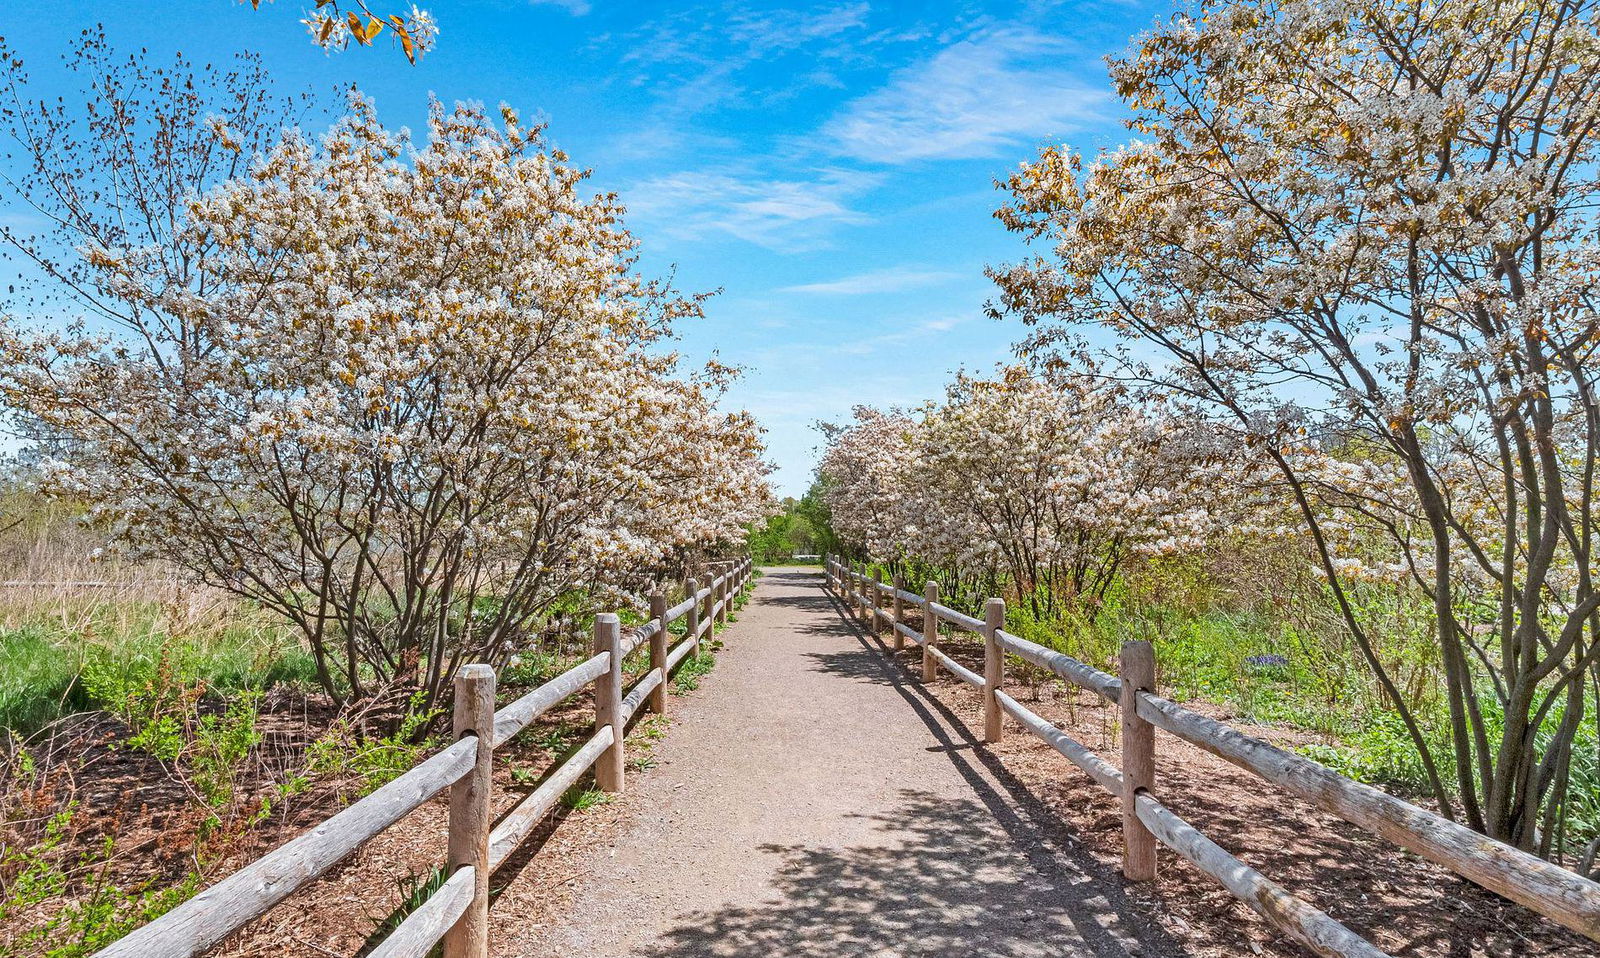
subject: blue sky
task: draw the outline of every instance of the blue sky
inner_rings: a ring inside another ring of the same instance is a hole
[[[819,438],[811,423],[846,418],[853,403],[910,404],[939,396],[954,368],[984,368],[1008,357],[1019,325],[982,316],[992,289],[982,269],[1020,256],[1023,246],[991,217],[1004,198],[992,185],[1045,143],[1064,141],[1089,154],[1126,139],[1102,60],[1172,9],[1173,2],[987,3],[609,3],[604,0],[434,0],[422,3],[440,22],[439,46],[414,68],[382,37],[377,48],[328,55],[313,46],[298,22],[310,0],[268,0],[258,12],[226,0],[8,0],[0,14],[0,32],[33,66],[36,92],[52,92],[49,65],[87,25],[102,21],[117,46],[215,61],[245,47],[258,50],[283,89],[359,84],[390,124],[420,127],[428,95],[506,104],[547,121],[552,141],[595,172],[594,187],[620,193],[650,272],[676,266],[680,285],[689,290],[721,289],[704,320],[683,326],[681,348],[693,360],[712,354],[748,370],[728,401],[751,410],[765,425],[779,493],[798,494],[809,484]]]

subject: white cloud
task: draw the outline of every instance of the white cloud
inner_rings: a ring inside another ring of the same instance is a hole
[[[530,4],[536,6],[553,6],[561,8],[573,16],[583,16],[591,12],[591,4],[586,0],[529,0]]]
[[[1025,30],[1006,29],[973,36],[945,47],[930,58],[897,71],[885,86],[851,102],[821,130],[839,154],[862,160],[884,163],[991,156],[1021,141],[1065,133],[1093,120],[1108,94],[1079,80],[1080,64],[1069,62],[1065,42]]]
[[[792,96],[809,85],[835,85],[838,79],[820,65],[849,57],[860,41],[870,10],[868,2],[846,2],[809,10],[751,10],[748,4],[730,1],[718,6],[689,8],[649,21],[626,37],[631,46],[620,63],[636,71],[630,83],[654,90],[666,108],[678,114],[695,115],[729,103],[754,108],[772,99]],[[787,57],[807,63],[806,71],[784,70],[776,86],[762,75],[777,60]]]
[[[735,172],[685,171],[645,179],[627,192],[629,207],[634,216],[676,238],[696,240],[720,233],[775,250],[793,251],[824,246],[831,231],[839,225],[866,221],[865,216],[849,208],[847,201],[874,183],[874,177],[840,171],[822,171],[816,179],[782,179],[742,176]]]
[[[896,267],[851,275],[835,280],[784,287],[777,291],[785,293],[848,295],[896,292],[941,285],[968,275],[959,272],[922,270],[905,267]]]
[[[969,317],[952,316],[920,321],[898,330],[862,339],[852,339],[834,346],[837,351],[855,355],[869,355],[885,347],[901,346],[910,343],[926,343],[929,338],[951,330],[967,321]]]

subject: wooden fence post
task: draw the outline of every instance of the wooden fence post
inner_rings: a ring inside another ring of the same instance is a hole
[[[863,577],[862,582],[863,604],[862,611],[869,633],[876,634],[876,611],[878,600],[875,585],[875,581],[866,575],[866,563],[863,563]]]
[[[938,617],[932,607],[939,597],[939,587],[936,582],[930,581],[925,584],[924,594],[923,621],[924,640],[922,659],[922,681],[931,683],[936,677],[937,662],[932,654],[938,639]]]
[[[668,606],[664,592],[658,589],[650,595],[650,616],[660,624],[657,632],[652,636],[650,646],[651,669],[661,671],[661,681],[651,693],[650,702],[650,710],[658,714],[665,714],[667,701],[667,687],[666,676],[669,635],[666,614]]]
[[[707,581],[707,594],[703,602],[701,617],[703,623],[710,622],[705,626],[708,638],[715,636],[715,621],[711,614],[716,598],[715,578]],[[697,645],[697,655],[699,650]]]
[[[1154,727],[1137,714],[1138,691],[1153,691],[1155,682],[1155,661],[1153,647],[1148,641],[1132,641],[1124,644],[1121,650],[1119,671],[1121,682],[1120,705],[1122,712],[1122,756],[1123,792],[1121,799],[1124,840],[1123,873],[1131,881],[1153,880],[1157,873],[1157,843],[1155,837],[1138,817],[1136,810],[1137,792],[1152,789],[1155,769],[1154,752]]]
[[[894,591],[891,614],[891,631],[893,635],[893,648],[896,653],[903,651],[905,639],[898,627],[902,623],[903,611],[903,601],[901,595],[904,585],[904,580],[901,574],[897,573],[892,576],[892,587]]]
[[[686,579],[685,588],[686,594],[691,600],[687,615],[687,633],[693,645],[694,655],[698,656],[700,651],[699,629],[701,603],[692,598],[698,593],[699,587],[698,579],[693,578]]]
[[[611,612],[595,616],[593,652],[610,652],[610,668],[596,680],[594,696],[596,717],[595,724],[596,731],[608,726],[612,729],[613,742],[601,755],[595,765],[596,787],[607,792],[621,792],[623,788],[624,746],[624,726],[621,713],[623,652],[619,617]]]
[[[1005,624],[1005,602],[999,598],[988,598],[985,607],[985,627],[984,631],[985,655],[983,698],[985,719],[985,742],[996,743],[1002,741],[1003,731],[1002,713],[996,693],[1004,684],[1004,653],[999,641],[998,634]]]
[[[882,570],[875,570],[873,574],[872,588],[873,600],[873,612],[869,621],[869,632],[875,636],[880,632],[880,619],[878,612],[885,605],[882,586]]]
[[[489,854],[493,758],[493,739],[496,675],[489,665],[476,664],[463,666],[454,679],[453,729],[457,740],[472,734],[477,740],[475,764],[469,773],[451,786],[448,834],[448,863],[452,873],[464,867],[474,867],[474,896],[466,911],[444,938],[445,958],[488,958]]]

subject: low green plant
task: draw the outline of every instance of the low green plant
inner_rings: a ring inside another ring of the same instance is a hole
[[[660,716],[652,715],[641,720],[629,736],[630,754],[627,761],[630,768],[641,771],[656,767],[658,763],[652,754],[655,745],[665,737],[667,724]]]
[[[239,769],[251,751],[261,740],[258,724],[261,692],[243,691],[235,695],[223,712],[202,717],[197,725],[192,743],[186,753],[186,761],[191,779],[206,802],[217,808],[228,807],[235,799]]]
[[[565,723],[559,723],[547,728],[542,728],[532,733],[528,737],[529,742],[552,754],[559,754],[569,748],[573,739],[573,728]]]
[[[611,794],[592,787],[575,786],[562,795],[561,804],[568,809],[580,813],[610,801]]]
[[[444,886],[450,875],[445,868],[437,866],[423,872],[411,873],[395,881],[401,898],[400,904],[387,915],[369,916],[375,924],[374,931],[367,937],[366,946],[373,947],[393,934],[410,915],[414,913]],[[436,958],[444,953],[441,943],[427,952],[428,958]]]
[[[12,940],[20,947],[16,954],[30,954],[48,958],[77,958],[94,953],[139,926],[153,920],[194,895],[200,884],[199,874],[191,873],[175,884],[158,888],[154,879],[124,889],[109,878],[116,849],[116,836],[110,835],[77,855],[64,854],[64,843],[74,827],[77,805],[70,805],[49,821],[42,841],[7,849],[0,861],[0,874],[13,874],[0,893],[0,920],[57,906],[45,921],[32,925]],[[74,889],[74,875],[89,875],[86,887]]]
[[[679,696],[698,689],[700,680],[714,667],[715,661],[714,651],[723,645],[718,641],[714,641],[697,654],[691,654],[685,658],[674,675],[672,692]]]
[[[419,692],[412,697],[397,729],[389,735],[379,737],[365,736],[346,719],[337,719],[326,733],[311,743],[306,754],[307,769],[312,774],[342,777],[355,780],[354,797],[364,797],[411,769],[424,754],[437,744],[432,739],[423,737],[422,732],[443,712],[441,708],[422,710],[423,693]]]
[[[1371,716],[1336,745],[1314,744],[1298,747],[1298,752],[1354,780],[1403,792],[1424,793],[1427,789],[1427,779],[1420,759],[1398,716],[1391,712],[1380,712]],[[1430,734],[1435,741],[1430,743],[1437,758],[1447,754],[1448,744],[1443,735]]]
[[[558,676],[572,666],[570,659],[551,649],[524,651],[499,672],[499,684],[506,686],[525,688],[534,688]]]

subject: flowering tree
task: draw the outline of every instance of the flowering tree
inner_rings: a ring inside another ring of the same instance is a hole
[[[858,408],[855,425],[834,434],[819,470],[829,481],[827,499],[835,528],[869,554],[883,558],[915,558],[946,569],[977,569],[1007,580],[1035,615],[1054,614],[1063,602],[1092,613],[1130,555],[1196,548],[1214,521],[1195,493],[1213,458],[1206,444],[1180,430],[1174,420],[1140,408],[1124,391],[1085,366],[1038,376],[1021,367],[1006,367],[993,380],[958,375],[943,404],[930,404],[911,416]]]
[[[833,531],[844,541],[840,543],[852,552],[891,559],[905,554],[908,539],[916,534],[912,491],[905,481],[916,422],[902,411],[882,411],[865,405],[854,407],[852,425],[826,427],[827,449],[817,471],[824,479],[824,497]]]
[[[1012,228],[1052,244],[1052,256],[996,272],[1006,306],[1039,325],[1038,347],[1075,328],[1099,325],[1160,352],[1161,363],[1128,368],[1240,432],[1275,470],[1300,511],[1347,626],[1413,736],[1443,810],[1498,839],[1549,854],[1558,840],[1570,751],[1600,651],[1600,595],[1592,579],[1600,421],[1595,310],[1600,249],[1593,216],[1600,107],[1600,19],[1592,2],[1414,4],[1397,0],[1211,0],[1150,34],[1111,69],[1140,141],[1090,164],[1052,147],[1011,180],[1016,202],[1000,214]],[[1373,572],[1404,577],[1432,599],[1448,692],[1455,786],[1448,789],[1347,591]]]
[[[1198,547],[1212,522],[1193,494],[1204,460],[1188,455],[1197,448],[1183,437],[1173,420],[1148,413],[1129,401],[1121,389],[1083,371],[1044,379],[1012,366],[990,381],[959,375],[942,406],[930,410],[918,437],[911,484],[927,502],[919,511],[940,521],[920,523],[917,550],[925,555],[951,556],[961,563],[999,565],[1035,615],[1056,613],[1060,599],[1091,611],[1098,606],[1127,558],[1135,552],[1169,552]]]
[[[659,348],[676,320],[699,313],[699,302],[639,276],[614,197],[581,197],[583,176],[506,109],[496,122],[476,107],[432,108],[423,145],[382,127],[369,101],[353,96],[348,114],[318,142],[292,131],[243,176],[192,200],[181,213],[176,242],[199,252],[180,283],[163,264],[164,248],[86,238],[82,250],[93,284],[122,306],[119,331],[19,332],[8,337],[7,397],[57,439],[63,452],[50,468],[52,487],[86,499],[121,547],[137,556],[161,558],[283,614],[303,630],[329,693],[359,697],[390,685],[437,695],[462,661],[502,662],[555,600],[579,590],[606,602],[638,582],[634,570],[686,545],[734,538],[767,507],[758,429],[748,416],[715,411],[723,371],[681,379],[676,356]]]

